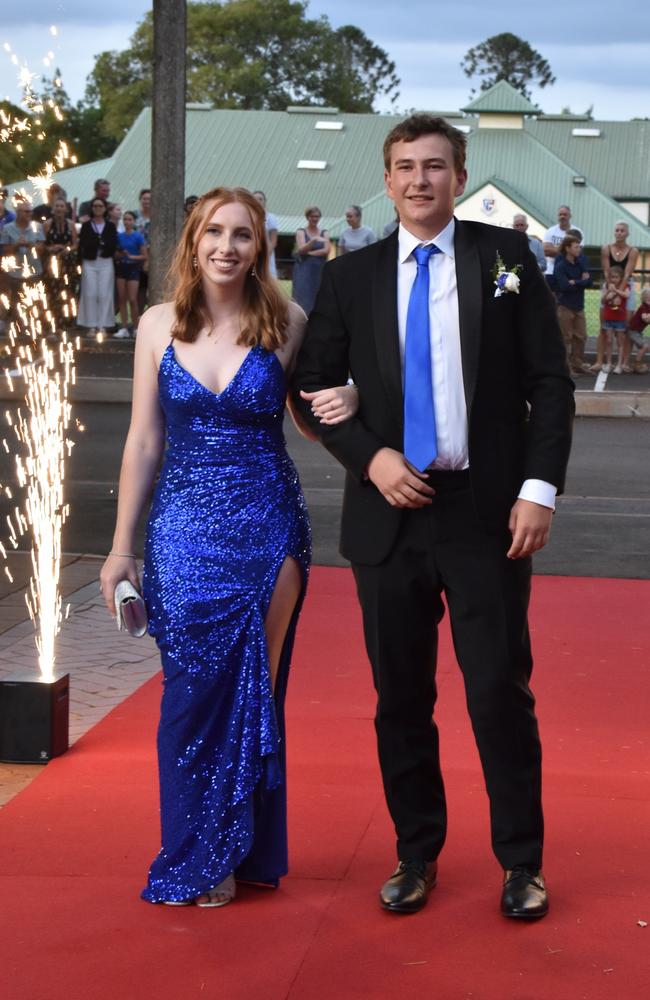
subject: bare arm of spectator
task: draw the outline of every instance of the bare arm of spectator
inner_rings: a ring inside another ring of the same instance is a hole
[[[305,229],[300,229],[296,231],[295,237],[296,251],[301,255],[307,255],[313,248],[315,241],[308,238]]]
[[[556,257],[558,253],[559,245],[549,241],[547,238],[550,235],[548,230],[544,235],[543,248],[545,255],[552,258]]]
[[[331,244],[329,236],[324,229],[321,234],[320,239],[315,242],[319,243],[323,243],[323,246],[313,250],[312,253],[313,256],[319,256],[328,257],[331,249]]]

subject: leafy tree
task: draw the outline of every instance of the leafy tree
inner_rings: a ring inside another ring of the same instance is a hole
[[[34,93],[22,108],[5,101],[0,104],[0,129],[5,128],[7,132],[5,140],[0,143],[0,179],[5,183],[26,179],[28,175],[38,175],[49,161],[53,163],[61,141],[66,143],[70,153],[76,156],[79,163],[89,162],[109,156],[115,148],[115,141],[102,131],[101,115],[98,109],[80,102],[73,106],[60,80],[59,70],[52,80],[45,79],[40,93]],[[14,122],[25,123],[25,128],[13,130]]]
[[[8,101],[9,100],[0,101],[0,130],[2,134],[0,141],[0,184],[6,184],[26,177],[24,146],[32,141],[25,131],[14,131],[14,122],[27,120],[31,128],[31,118],[20,108]]]
[[[231,0],[227,2],[197,2],[188,4],[187,53],[187,100],[193,102],[205,102],[221,108],[284,110],[290,104],[334,104],[344,111],[371,111],[378,96],[385,95],[395,102],[399,83],[392,60],[359,29],[349,25],[334,31],[326,17],[309,19],[305,0]],[[137,27],[126,50],[101,53],[89,78],[85,101],[100,109],[103,130],[119,141],[142,108],[151,101],[153,46],[153,17],[149,12]]]
[[[501,80],[505,80],[527,98],[531,96],[528,85],[534,83],[541,88],[555,82],[549,63],[524,40],[511,33],[501,33],[487,39],[483,42],[469,49],[460,65],[467,77],[481,77],[480,91],[485,91]]]
[[[394,106],[398,97],[400,81],[395,72],[396,67],[383,50],[377,46],[356,26],[346,25],[333,32],[328,30],[323,42],[323,62],[328,67],[317,95],[326,105],[335,106],[344,111],[361,113],[371,111],[378,95],[385,94]]]

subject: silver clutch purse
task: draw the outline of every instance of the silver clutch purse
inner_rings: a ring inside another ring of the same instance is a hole
[[[147,631],[148,620],[145,603],[142,597],[129,580],[121,580],[115,588],[114,597],[118,630],[126,630],[132,637],[142,637]]]

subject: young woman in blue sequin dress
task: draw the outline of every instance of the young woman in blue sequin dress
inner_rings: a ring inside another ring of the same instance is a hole
[[[102,590],[112,614],[115,583],[126,577],[139,586],[133,550],[137,522],[163,459],[147,527],[143,584],[151,631],[160,647],[164,681],[158,742],[163,847],[152,865],[142,897],[149,902],[222,906],[235,896],[235,878],[274,885],[287,870],[284,729],[283,706],[296,620],[305,590],[310,554],[309,522],[295,467],[287,454],[282,430],[287,378],[304,333],[305,313],[287,300],[269,274],[263,209],[248,191],[221,188],[202,196],[188,220],[174,261],[174,301],[150,308],[141,320],[135,354],[132,421],[124,450],[114,544],[101,573]],[[328,424],[345,419],[357,409],[356,389],[341,387],[322,391],[311,401],[316,413]]]

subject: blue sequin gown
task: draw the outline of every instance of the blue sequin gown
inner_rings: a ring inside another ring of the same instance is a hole
[[[263,621],[280,567],[288,555],[297,561],[306,584],[310,553],[309,521],[295,468],[286,451],[282,427],[286,392],[284,372],[277,357],[260,346],[250,350],[233,379],[220,395],[208,390],[178,363],[171,344],[161,358],[158,390],[166,423],[167,447],[148,522],[143,587],[151,629],[161,652],[164,682],[158,738],[162,848],[151,867],[143,898],[151,902],[189,899],[212,889],[234,870],[239,878],[275,884],[287,870],[285,773],[283,704],[298,607],[286,640],[274,695],[271,685]]]

